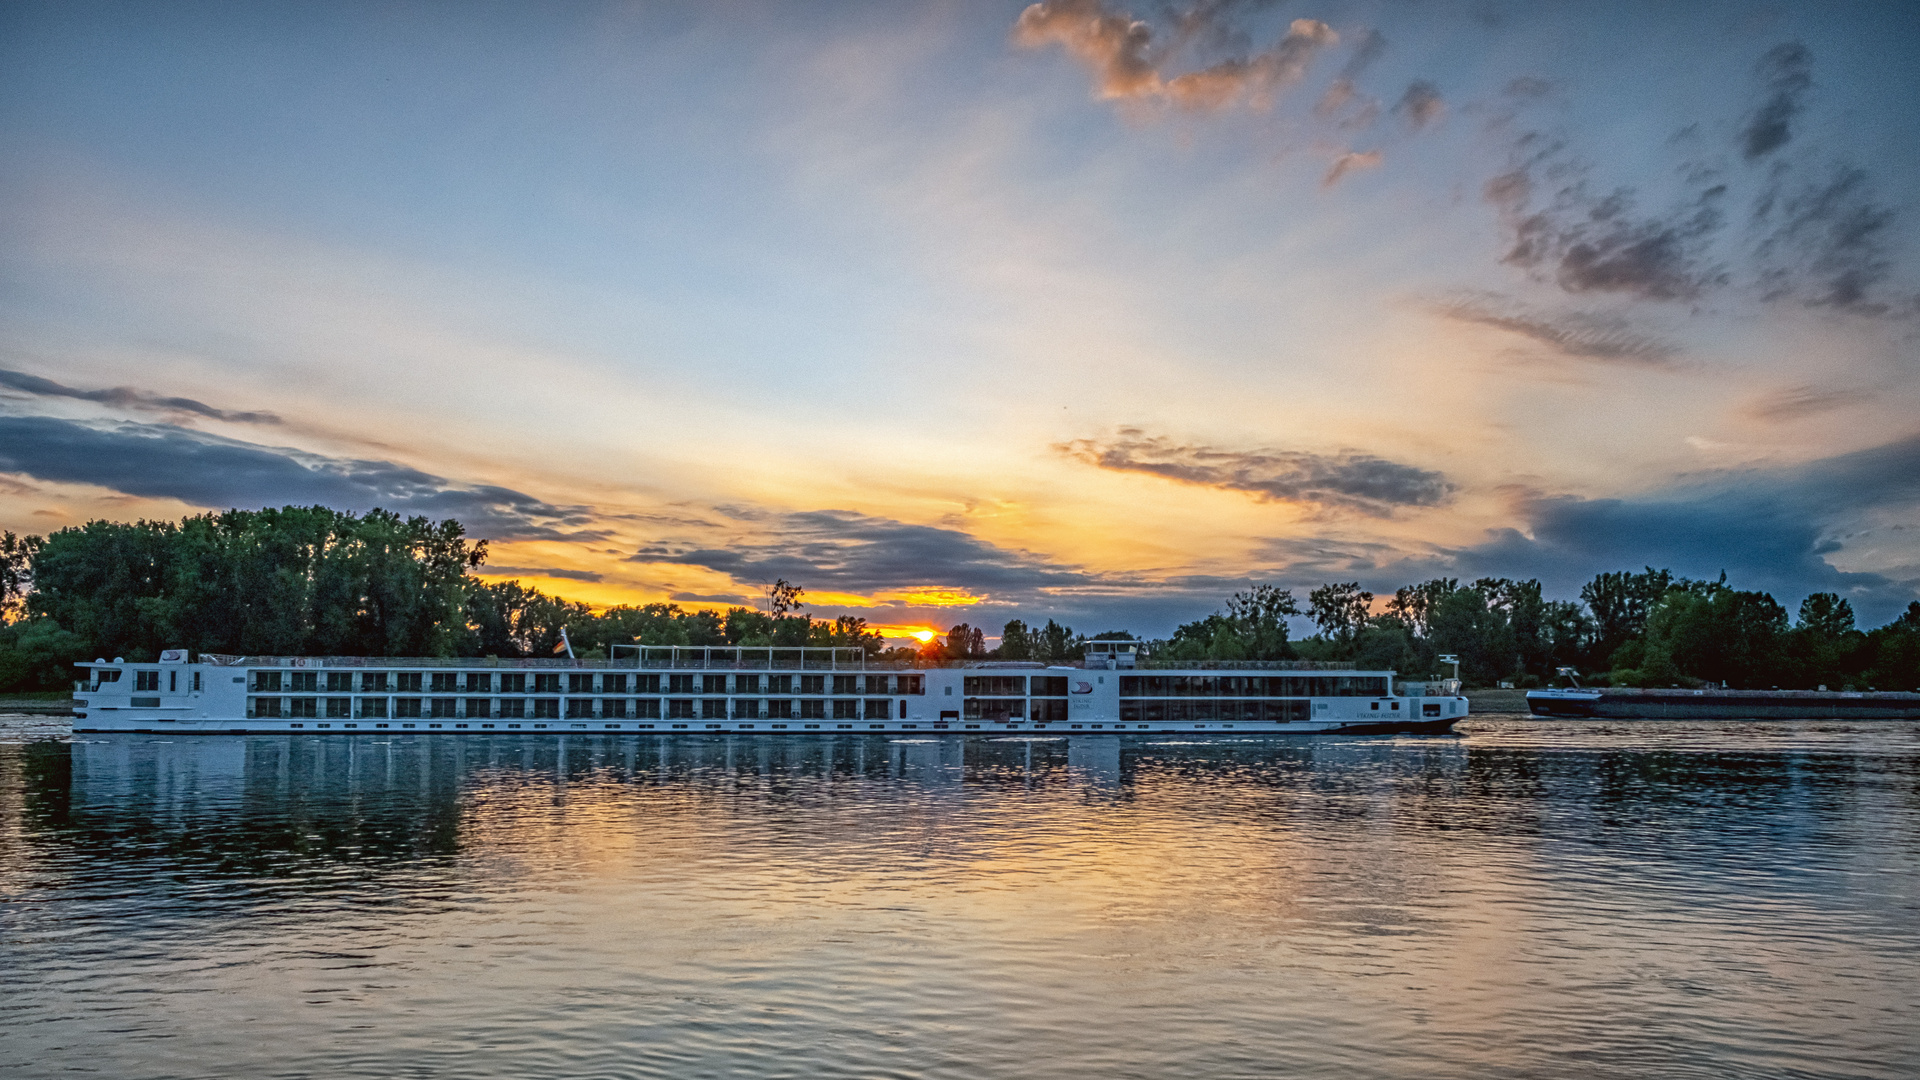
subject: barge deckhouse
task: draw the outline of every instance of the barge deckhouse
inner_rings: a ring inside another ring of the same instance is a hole
[[[1358,671],[1348,664],[1297,662],[1154,663],[1142,657],[1133,642],[1092,642],[1078,666],[988,661],[936,663],[876,661],[854,648],[617,646],[610,660],[223,656],[168,650],[157,664],[94,660],[75,689],[75,732],[264,733],[717,733],[762,734],[1023,732],[1129,734],[1160,732],[1350,734],[1447,731],[1468,712],[1456,683],[1396,685],[1393,671]]]

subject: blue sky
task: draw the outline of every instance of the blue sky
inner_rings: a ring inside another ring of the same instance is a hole
[[[37,533],[85,521],[312,500],[461,517],[519,577],[592,603],[749,598],[773,575],[808,585],[822,614],[850,611],[895,627],[1037,618],[1162,634],[1250,581],[1395,585],[1438,573],[1538,575],[1561,596],[1598,571],[1651,564],[1769,589],[1790,605],[1815,588],[1847,592],[1868,622],[1891,617],[1920,584],[1919,272],[1912,232],[1920,164],[1920,11],[1910,5],[1144,4],[1069,2],[1038,5],[474,5],[6,4],[0,21],[0,525]]]

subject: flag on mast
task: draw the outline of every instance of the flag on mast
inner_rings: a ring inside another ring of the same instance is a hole
[[[564,651],[569,659],[576,658],[569,642],[566,628],[563,626],[560,630],[560,643],[555,647],[554,652],[557,653]]]

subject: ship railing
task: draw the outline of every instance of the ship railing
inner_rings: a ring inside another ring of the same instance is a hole
[[[566,670],[801,670],[873,672],[994,668],[1110,670],[1104,663],[1069,662],[1055,665],[985,659],[944,660],[875,658],[853,648],[801,647],[644,646],[639,654],[622,644],[613,659],[581,659],[562,657],[305,657],[200,653],[199,662],[211,665],[254,668],[335,669],[369,668],[422,670],[445,669]],[[1120,671],[1352,671],[1360,668],[1352,661],[1164,661],[1144,661]]]
[[[1281,661],[1143,660],[1136,664],[1137,670],[1271,670],[1294,671],[1344,671],[1359,670],[1358,663],[1350,661],[1320,661],[1286,660]]]

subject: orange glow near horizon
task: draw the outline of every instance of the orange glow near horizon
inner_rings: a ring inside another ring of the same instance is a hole
[[[918,607],[970,606],[989,600],[988,596],[972,593],[963,588],[936,586],[909,590],[901,593],[888,595],[887,599]]]

